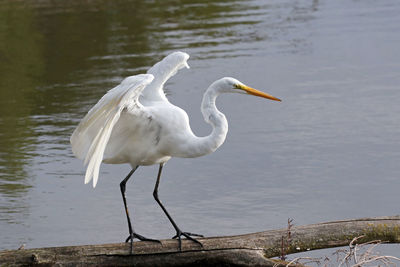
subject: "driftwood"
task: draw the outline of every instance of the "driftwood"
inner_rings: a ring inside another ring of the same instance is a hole
[[[162,240],[162,244],[150,242],[134,242],[134,254],[130,255],[130,247],[128,243],[59,247],[32,249],[10,250],[0,252],[0,266],[26,266],[30,265],[49,266],[108,266],[226,266],[272,266],[278,262],[278,266],[285,266],[285,262],[277,260],[271,260],[270,258],[280,256],[283,248],[286,254],[318,249],[343,246],[348,245],[354,237],[365,236],[357,240],[361,242],[376,240],[392,243],[400,243],[400,216],[393,216],[389,217],[368,218],[338,221],[301,226],[291,226],[286,229],[274,230],[235,236],[199,238],[204,247],[202,248],[193,242],[186,240],[182,241],[182,252],[178,252],[178,244],[176,240]]]

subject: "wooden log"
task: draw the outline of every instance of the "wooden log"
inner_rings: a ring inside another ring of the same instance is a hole
[[[75,246],[42,248],[4,251],[0,252],[0,266],[28,266],[32,265],[45,266],[100,266],[213,266],[217,265],[226,266],[273,266],[278,262],[278,266],[284,266],[286,262],[280,262],[269,258],[280,256],[282,252],[282,237],[286,237],[290,231],[290,242],[284,246],[287,254],[310,250],[348,245],[353,238],[363,235],[359,242],[378,240],[391,243],[400,243],[400,216],[356,219],[330,222],[294,227],[288,229],[272,230],[256,233],[234,236],[199,238],[204,247],[202,248],[193,242],[186,240],[182,241],[182,252],[178,252],[178,244],[176,240],[162,240],[161,244],[150,242],[134,242],[134,254],[130,254],[130,243]]]

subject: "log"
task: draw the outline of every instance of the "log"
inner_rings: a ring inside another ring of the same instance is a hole
[[[366,218],[337,221],[301,226],[291,226],[285,229],[274,230],[234,236],[200,238],[203,247],[187,240],[182,240],[182,252],[178,252],[178,244],[176,240],[162,240],[160,244],[152,242],[134,242],[134,253],[130,254],[130,243],[56,247],[15,250],[8,250],[0,252],[0,266],[29,266],[33,265],[42,266],[135,266],[272,266],[285,266],[286,262],[270,259],[282,255],[282,240],[290,234],[290,241],[285,242],[285,253],[288,254],[311,250],[343,246],[348,245],[354,237],[364,236],[357,241],[361,243],[376,240],[392,243],[400,243],[400,216],[386,216],[388,217]]]

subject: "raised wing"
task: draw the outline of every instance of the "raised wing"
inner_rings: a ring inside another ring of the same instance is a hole
[[[186,53],[177,51],[179,52],[174,52],[165,57],[164,59],[157,63],[146,72],[149,74],[151,74],[155,77],[153,81],[150,85],[146,87],[142,94],[141,98],[145,101],[158,101],[162,100],[166,101],[167,99],[163,90],[163,87],[166,81],[177,73],[181,69],[185,67],[190,68],[186,61],[189,59],[189,55]]]
[[[103,155],[114,126],[118,120],[123,109],[129,105],[136,104],[140,109],[142,106],[138,100],[141,93],[153,80],[154,76],[150,74],[139,74],[141,75],[132,76],[125,78],[119,85],[107,92],[82,120],[73,133],[70,139],[73,153],[80,159],[84,160],[85,165],[88,164],[85,177],[85,185],[93,178],[93,187],[96,186],[98,178],[100,165],[103,159]]]

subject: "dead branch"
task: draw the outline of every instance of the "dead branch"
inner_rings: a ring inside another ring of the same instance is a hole
[[[162,240],[162,244],[147,242],[134,242],[134,254],[130,255],[130,245],[125,243],[45,248],[13,250],[0,252],[0,266],[25,266],[29,265],[54,266],[69,266],[82,265],[89,266],[100,265],[111,266],[212,266],[218,265],[231,266],[274,266],[278,262],[278,266],[286,266],[287,262],[269,259],[281,255],[282,236],[287,236],[287,229],[280,229],[235,236],[213,237],[199,239],[205,247],[202,248],[192,242],[186,240],[182,241],[182,252],[178,252],[178,245],[176,240]],[[400,216],[393,216],[389,217],[367,218],[329,222],[302,226],[292,226],[290,230],[290,244],[285,250],[287,254],[305,251],[332,247],[347,246],[355,237],[364,236],[353,242],[366,242],[378,239],[385,242],[394,243],[399,243],[400,237]]]

